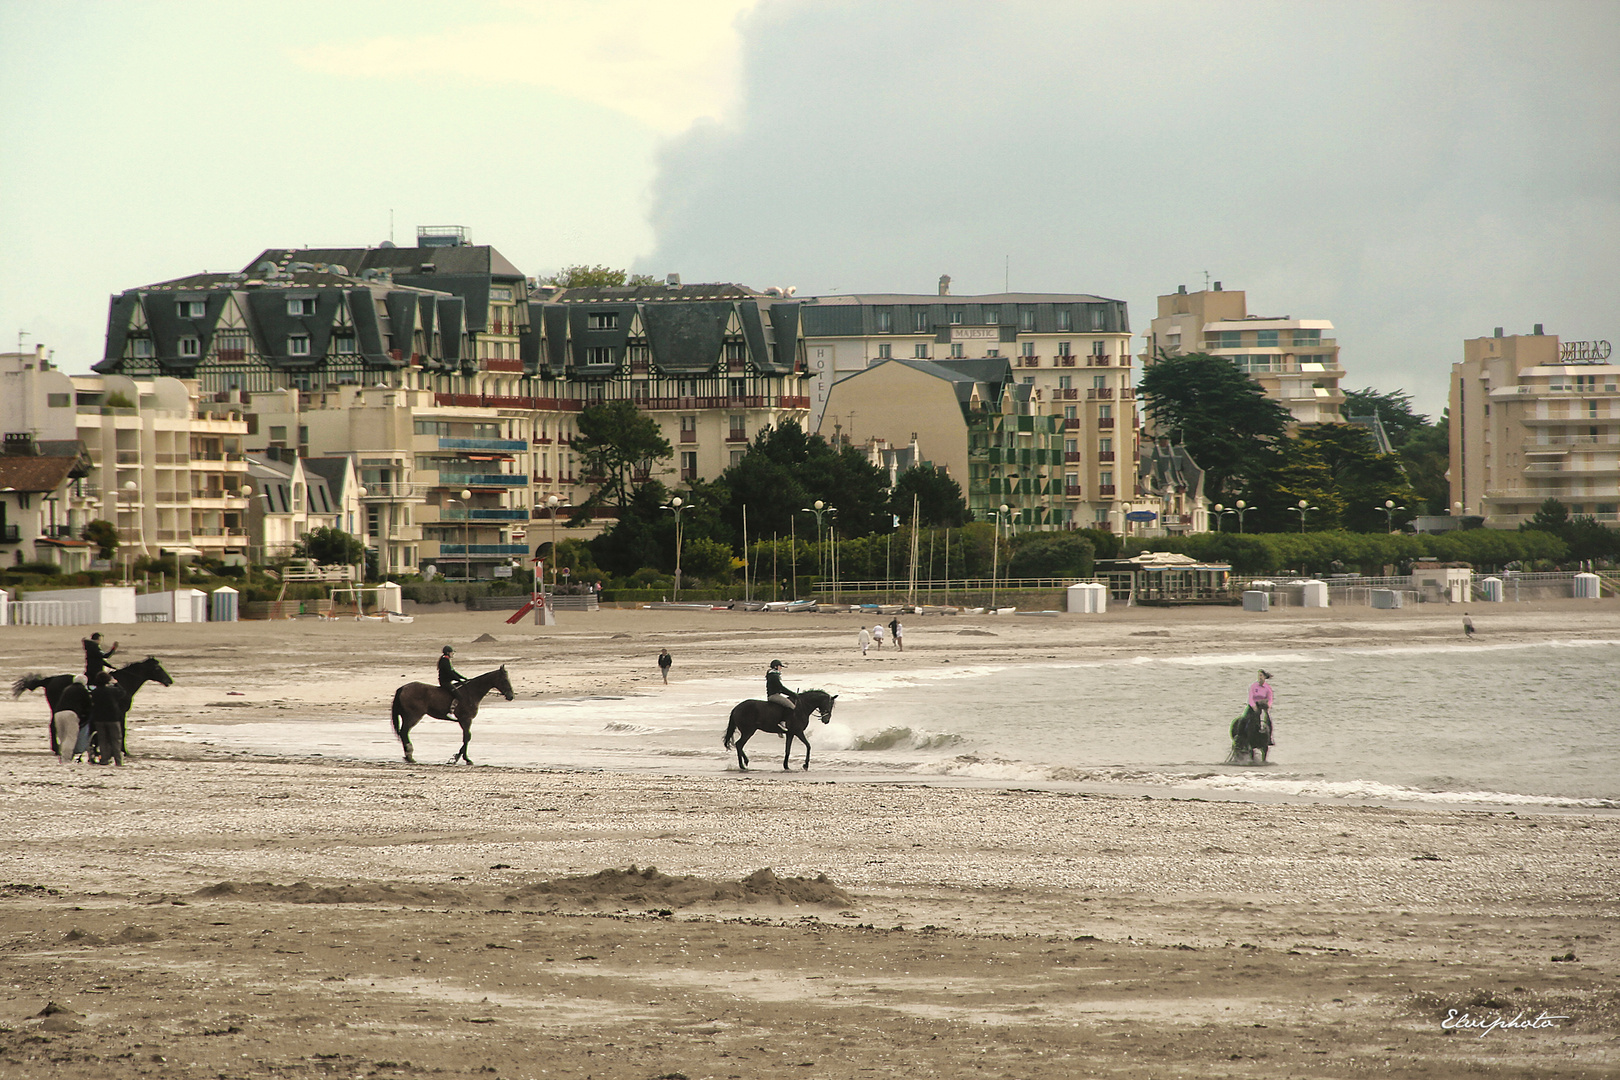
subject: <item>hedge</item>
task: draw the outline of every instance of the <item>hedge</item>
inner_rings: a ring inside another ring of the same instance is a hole
[[[1208,562],[1229,563],[1238,574],[1264,574],[1292,568],[1317,575],[1340,571],[1380,574],[1385,566],[1406,566],[1421,557],[1434,557],[1447,562],[1465,562],[1481,569],[1498,569],[1510,563],[1555,562],[1568,556],[1567,544],[1550,533],[1532,530],[1516,531],[1473,529],[1434,534],[1370,534],[1333,531],[1299,533],[1201,533],[1178,537],[1132,538],[1125,543],[1125,556],[1147,551],[1175,552]]]

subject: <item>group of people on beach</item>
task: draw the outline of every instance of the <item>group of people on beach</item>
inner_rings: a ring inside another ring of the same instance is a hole
[[[880,651],[884,644],[885,631],[883,623],[877,623],[869,631],[863,626],[858,635],[858,645],[863,656],[868,655],[868,649],[875,646]],[[903,626],[896,616],[888,625],[888,629],[896,648],[903,653]]]
[[[121,767],[123,763],[122,738],[123,725],[130,703],[130,695],[112,679],[108,661],[118,650],[118,642],[103,650],[101,633],[97,632],[82,641],[85,657],[84,673],[75,677],[58,696],[53,709],[52,722],[56,733],[60,758],[64,765],[85,760],[88,754],[90,763],[101,764],[109,761]],[[98,752],[90,755],[90,744],[94,734]]]

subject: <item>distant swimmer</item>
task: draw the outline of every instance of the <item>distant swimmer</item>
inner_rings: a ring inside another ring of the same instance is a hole
[[[1466,637],[1471,639],[1475,633],[1475,627],[1468,613],[1466,611],[1463,616],[1463,627]]]

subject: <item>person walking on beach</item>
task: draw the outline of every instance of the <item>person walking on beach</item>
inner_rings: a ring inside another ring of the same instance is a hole
[[[1469,614],[1465,611],[1463,618],[1463,627],[1466,637],[1471,639],[1475,633],[1475,628],[1473,623]]]
[[[105,679],[91,690],[89,715],[103,761],[110,760],[117,766],[123,766],[122,738],[124,721],[130,698],[123,689],[109,679]]]
[[[863,657],[867,656],[872,639],[870,632],[863,626],[860,630],[858,637],[858,642],[861,653]]]
[[[881,623],[875,624],[872,630],[872,637],[875,645],[880,651],[883,646],[884,636],[884,630]]]
[[[669,672],[672,665],[672,657],[667,648],[660,650],[657,662],[662,678],[663,683],[667,685],[669,677]]]
[[[791,712],[796,706],[796,695],[786,689],[782,682],[781,674],[782,664],[781,660],[772,660],[767,671],[766,680],[767,700],[782,706]]]
[[[903,652],[903,627],[897,617],[890,621],[889,627],[894,643],[898,651]]]
[[[101,632],[95,632],[82,642],[86,658],[85,675],[88,682],[93,685],[97,683],[100,675],[108,666],[107,661],[118,651],[118,642],[114,642],[109,650],[103,651],[100,644],[102,637]]]

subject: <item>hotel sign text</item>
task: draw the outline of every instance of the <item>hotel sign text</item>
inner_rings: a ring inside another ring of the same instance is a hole
[[[1573,341],[1560,343],[1560,362],[1599,362],[1608,360],[1611,355],[1611,343],[1605,339],[1600,341]]]

